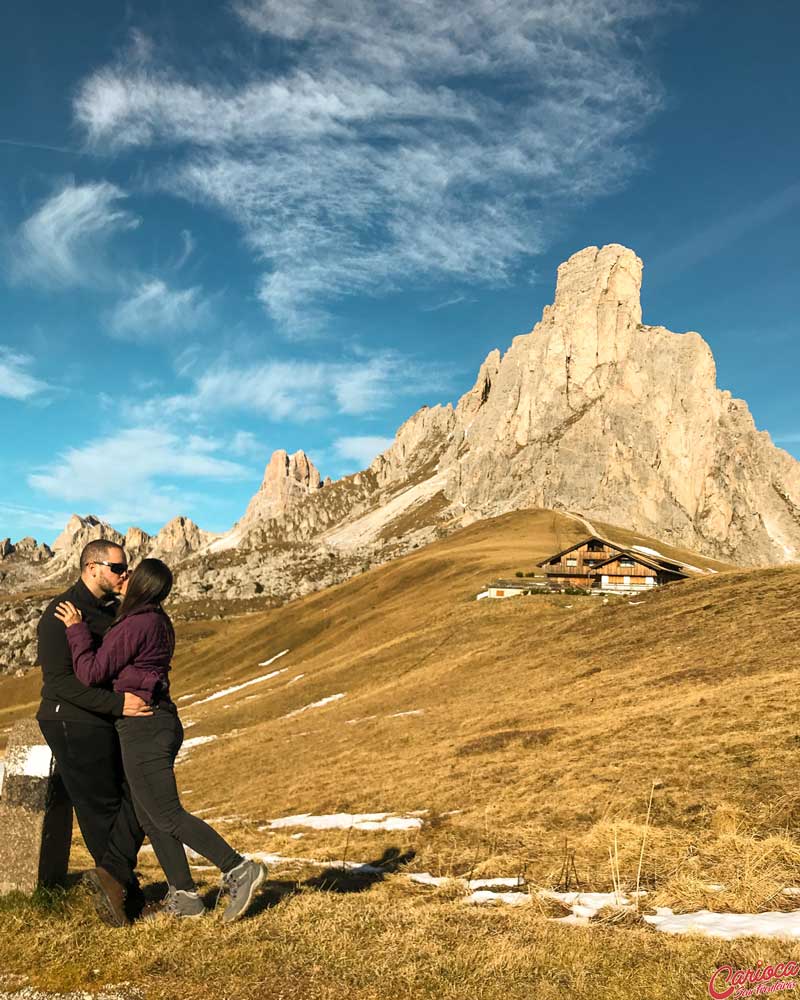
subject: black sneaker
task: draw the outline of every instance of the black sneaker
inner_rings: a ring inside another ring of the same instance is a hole
[[[236,867],[222,876],[222,885],[229,893],[230,899],[222,918],[224,922],[232,922],[244,916],[252,903],[257,889],[264,881],[266,873],[264,866],[258,862],[246,859]]]

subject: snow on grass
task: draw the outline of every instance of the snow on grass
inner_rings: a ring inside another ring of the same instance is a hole
[[[800,911],[784,912],[777,911],[754,914],[732,913],[719,913],[705,910],[684,914],[675,914],[669,907],[657,907],[655,915],[645,915],[643,919],[660,931],[676,934],[690,933],[730,940],[741,937],[754,936],[766,938],[781,938],[800,939]]]
[[[297,675],[287,682],[286,687],[290,686],[305,677],[305,673],[302,673]]]
[[[364,717],[346,720],[346,724],[353,725],[372,720],[378,717],[377,715],[372,715]]]
[[[319,830],[342,829],[373,830],[397,830],[420,829],[424,823],[421,817],[410,815],[400,816],[388,813],[378,813],[356,814],[341,813],[317,816],[309,814],[300,814],[271,820],[269,824],[258,829],[278,829],[294,826],[304,826]]]
[[[661,558],[667,558],[661,553],[657,550],[645,546],[639,545],[632,545],[631,548],[642,553],[653,556]]]
[[[188,754],[191,749],[219,739],[217,735],[207,735],[194,737],[184,741],[176,758],[177,761],[184,759]]]
[[[195,693],[191,693],[179,697],[176,701],[180,702],[188,700],[197,696]]]
[[[386,717],[389,718],[397,718],[407,716],[420,716],[425,714],[425,710],[410,710],[392,714]]]
[[[192,707],[195,708],[201,705],[224,697],[256,684],[262,683],[288,671],[288,668],[282,668],[261,676],[231,687],[224,689],[206,697],[195,703]]]
[[[289,649],[285,649],[269,659],[261,662],[257,665],[262,666],[270,666],[274,661],[285,655],[289,652]]]
[[[311,709],[322,707],[328,704],[346,697],[346,693],[337,693],[305,706],[288,713],[287,715],[280,717],[283,719],[291,718]]]

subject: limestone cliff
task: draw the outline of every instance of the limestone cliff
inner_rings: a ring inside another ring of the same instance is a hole
[[[718,557],[742,563],[769,564],[800,559],[800,464],[756,429],[746,404],[716,387],[715,364],[709,347],[697,333],[674,334],[662,327],[642,325],[640,297],[643,263],[632,251],[618,245],[582,250],[559,267],[555,298],[531,333],[515,338],[504,356],[491,352],[474,386],[457,404],[453,438],[439,465],[447,474],[446,496],[472,520],[529,505],[572,509]]]

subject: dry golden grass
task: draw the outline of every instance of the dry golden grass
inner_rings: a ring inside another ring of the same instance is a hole
[[[533,885],[557,886],[569,868],[572,888],[611,890],[610,848],[624,889],[644,887],[648,905],[747,911],[793,906],[781,889],[800,882],[796,836],[800,799],[795,783],[800,712],[790,695],[796,679],[791,653],[800,622],[795,597],[800,568],[727,572],[675,585],[635,599],[549,596],[475,602],[488,579],[521,571],[586,535],[576,521],[552,512],[530,511],[482,522],[404,558],[285,607],[227,621],[200,621],[180,625],[173,694],[195,696],[181,703],[188,736],[217,735],[217,741],[195,748],[178,768],[187,807],[242,818],[221,827],[239,847],[317,859],[369,861],[414,852],[408,868],[438,875],[484,877],[522,875]],[[709,973],[723,959],[745,964],[765,955],[764,946],[668,938],[637,926],[618,926],[614,912],[587,931],[550,924],[540,907],[484,912],[464,906],[456,883],[433,891],[393,876],[363,892],[336,892],[299,866],[300,891],[272,886],[281,903],[236,928],[135,929],[126,937],[95,927],[80,900],[68,898],[68,913],[36,911],[37,934],[15,958],[14,929],[31,909],[6,906],[0,931],[0,964],[22,973],[54,963],[52,985],[76,985],[91,964],[109,972],[103,982],[124,979],[129,962],[144,963],[140,978],[154,996],[419,997],[703,996]],[[295,813],[404,811],[429,810],[423,830],[410,833],[307,830],[299,841],[288,831],[257,830],[270,818]],[[0,681],[0,727],[34,708],[37,683],[27,678]],[[287,673],[193,708],[198,699],[280,667]],[[768,958],[799,957],[796,947],[770,942]],[[344,699],[286,718],[290,712],[339,692]],[[65,957],[78,927],[84,944],[73,967]],[[288,648],[290,652],[267,669],[257,664]],[[643,538],[639,542],[673,555],[666,546]]]

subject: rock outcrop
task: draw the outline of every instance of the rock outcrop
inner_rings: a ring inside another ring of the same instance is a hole
[[[320,474],[304,451],[300,450],[291,455],[284,450],[276,450],[272,455],[266,467],[261,486],[251,500],[238,526],[245,531],[252,525],[283,517],[296,504],[317,493],[322,487]]]
[[[640,296],[643,263],[630,249],[614,245],[583,249],[559,267],[555,300],[530,334],[517,337],[503,357],[491,352],[473,389],[458,402],[453,437],[439,465],[448,475],[446,496],[472,520],[527,506],[573,509],[719,558],[746,564],[773,564],[800,559],[800,464],[755,427],[746,404],[717,389],[714,360],[707,343],[696,333],[674,334],[662,327],[642,325]]]
[[[189,518],[182,516],[178,516],[169,521],[157,534],[154,538],[150,539],[144,555],[161,559],[171,566],[185,559],[205,546],[215,538],[214,534],[202,530]]]

